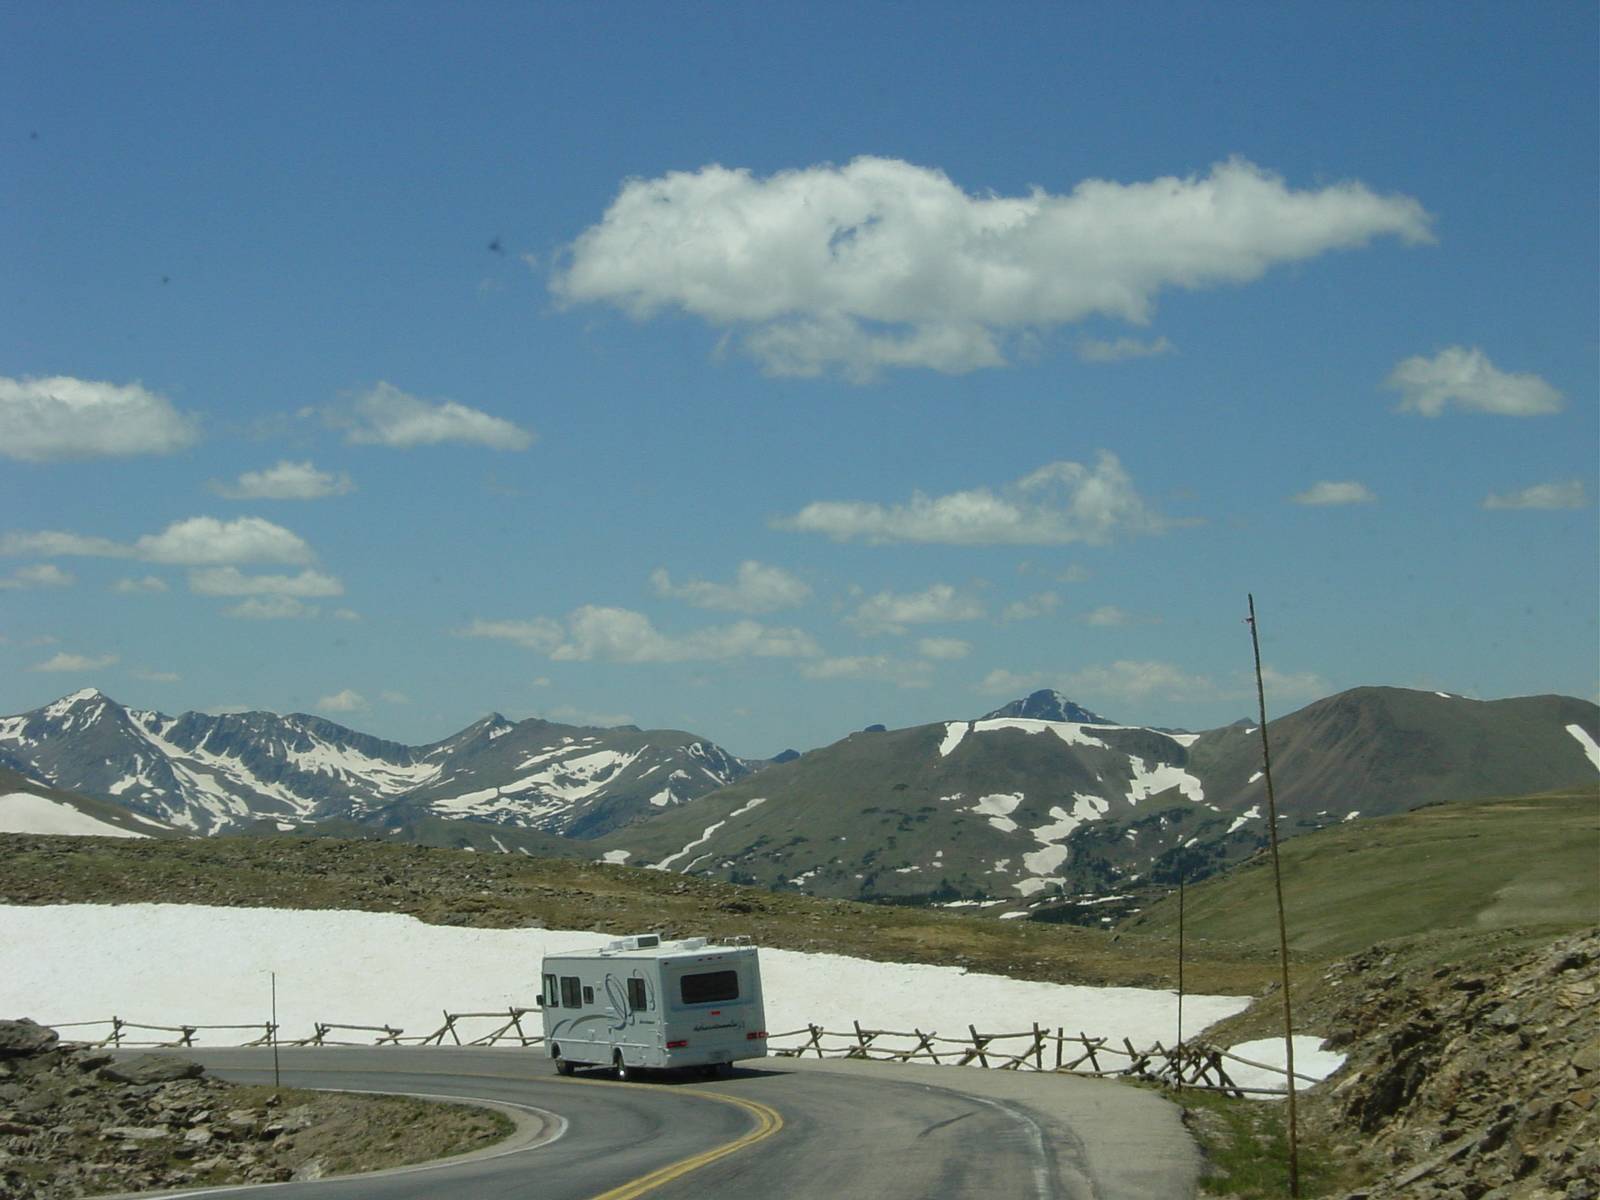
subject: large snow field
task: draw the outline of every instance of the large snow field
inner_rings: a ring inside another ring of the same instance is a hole
[[[443,1012],[487,1012],[534,1005],[542,955],[603,945],[609,934],[539,929],[493,930],[432,926],[402,914],[145,904],[0,906],[0,1018],[29,1017],[51,1025],[119,1018],[154,1025],[265,1025],[271,1009],[271,974],[275,972],[281,1038],[310,1037],[316,1023],[400,1027],[408,1037],[431,1034],[443,1024]],[[864,1027],[966,1037],[969,1023],[985,1034],[1022,1032],[1040,1026],[1130,1042],[1138,1049],[1174,1040],[1177,998],[1172,991],[1035,983],[929,965],[881,963],[847,957],[762,949],[767,1028],[776,1035],[816,1024],[843,1034],[858,1020]],[[1246,997],[1186,995],[1185,1036],[1247,1007]],[[256,1033],[202,1030],[196,1044],[236,1044]],[[463,1039],[491,1031],[491,1021],[463,1026]],[[372,1034],[335,1032],[330,1038],[370,1042]],[[996,1045],[1020,1054],[1026,1040]]]

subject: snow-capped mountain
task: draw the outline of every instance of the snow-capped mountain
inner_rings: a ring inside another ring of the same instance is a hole
[[[1048,721],[1100,725],[1108,725],[1116,723],[1077,704],[1061,693],[1050,689],[1043,689],[1034,692],[1025,698],[1013,701],[985,715],[984,720],[1013,717]]]
[[[244,828],[266,819],[286,829],[332,819],[391,825],[428,816],[461,817],[582,837],[609,831],[628,821],[732,783],[750,768],[708,741],[683,732],[569,727],[538,720],[513,723],[494,713],[450,738],[420,748],[386,741],[307,714],[240,713],[215,716],[189,711],[178,718],[124,707],[92,688],[27,713],[0,719],[0,755],[20,772],[54,787],[109,801],[183,829],[209,834]]]
[[[1022,903],[1056,895],[1104,895],[1141,882],[1172,883],[1180,868],[1191,879],[1253,854],[1267,841],[1260,729],[1242,724],[1195,735],[1111,724],[993,716],[854,736],[602,839],[609,859],[843,897],[908,901],[993,898]],[[1583,700],[1552,696],[1485,702],[1400,688],[1362,688],[1325,699],[1270,724],[1280,835],[1436,803],[1595,785],[1600,774],[1600,708]],[[1040,702],[1049,712],[1088,711],[1052,694]],[[1033,697],[998,711],[1027,709]]]

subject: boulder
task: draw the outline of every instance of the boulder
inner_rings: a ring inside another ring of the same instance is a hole
[[[205,1072],[198,1062],[171,1055],[143,1055],[138,1057],[112,1063],[100,1068],[97,1074],[100,1078],[115,1082],[144,1086],[200,1077]]]
[[[55,1048],[60,1038],[55,1031],[25,1018],[18,1020],[0,1020],[0,1058],[23,1057],[47,1052]]]

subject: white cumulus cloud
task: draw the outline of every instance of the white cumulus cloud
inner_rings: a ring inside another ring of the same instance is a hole
[[[0,454],[24,461],[43,462],[90,458],[172,453],[194,444],[200,438],[197,418],[178,412],[168,399],[137,384],[121,385],[62,376],[18,379],[0,376],[0,426],[6,433],[0,440]]]
[[[882,655],[826,658],[800,665],[801,675],[814,680],[825,681],[842,679],[891,683],[901,687],[926,687],[931,682],[932,666],[931,662],[904,660]]]
[[[1119,534],[1156,533],[1175,524],[1153,511],[1139,494],[1116,455],[1101,450],[1093,467],[1069,461],[1051,462],[998,492],[983,487],[932,497],[917,491],[907,502],[891,505],[860,501],[816,501],[792,516],[775,518],[770,524],[779,529],[823,534],[837,541],[909,542],[953,545],[1107,543]]]
[[[1356,481],[1318,481],[1305,490],[1290,497],[1292,503],[1309,506],[1337,506],[1373,503],[1378,498],[1366,485]]]
[[[188,577],[190,590],[198,594],[214,596],[267,596],[322,597],[343,595],[343,585],[337,578],[309,569],[294,575],[247,575],[231,566],[193,570]]]
[[[949,584],[937,583],[920,592],[899,594],[886,591],[875,594],[861,603],[844,621],[862,635],[887,634],[904,635],[909,625],[974,620],[985,616],[985,609],[981,601],[971,596],[962,594]]]
[[[563,621],[540,617],[529,621],[474,621],[458,633],[462,636],[507,640],[561,661],[603,661],[623,663],[657,663],[726,660],[749,657],[815,657],[821,653],[814,639],[802,630],[767,626],[748,620],[676,634],[660,632],[644,614],[619,607],[586,605],[575,610]]]
[[[347,442],[405,449],[451,442],[481,445],[492,449],[518,451],[528,448],[534,442],[534,434],[512,422],[451,400],[431,401],[410,395],[382,380],[347,404],[330,408],[323,414],[330,424],[345,430]]]
[[[1490,493],[1483,502],[1483,508],[1494,510],[1549,510],[1580,509],[1587,506],[1586,488],[1580,480],[1539,484],[1510,493]]]
[[[292,462],[286,460],[264,470],[243,472],[232,484],[213,481],[210,485],[212,490],[225,498],[239,500],[277,499],[282,500],[308,500],[346,494],[354,490],[354,484],[345,472],[335,473],[319,470],[310,461]]]
[[[205,566],[243,563],[302,564],[314,557],[308,545],[291,531],[259,517],[241,517],[227,522],[207,515],[176,521],[159,533],[140,536],[131,546],[105,538],[62,531],[13,532],[0,536],[0,555],[35,555],[43,557],[87,556],[92,557],[135,558],[150,562],[181,566]]]
[[[112,590],[119,594],[159,594],[169,591],[167,583],[157,576],[148,575],[138,578],[127,577],[117,580],[112,586]]]
[[[1035,619],[1045,616],[1052,612],[1059,606],[1060,596],[1052,591],[1046,591],[1024,599],[1012,602],[1006,606],[1001,615],[1001,621],[1011,622]]]
[[[71,586],[75,581],[75,577],[52,564],[39,564],[18,569],[9,576],[0,577],[0,590],[17,590],[41,588],[54,588]]]
[[[1075,343],[1074,350],[1080,359],[1086,362],[1102,364],[1134,359],[1162,356],[1176,351],[1176,347],[1164,336],[1148,341],[1124,336],[1112,340],[1084,338]]]
[[[1378,195],[1358,181],[1296,191],[1280,177],[1239,158],[1216,164],[1208,173],[1128,184],[1091,178],[1064,195],[1037,188],[1020,197],[967,193],[940,171],[893,159],[861,156],[844,166],[821,165],[761,176],[716,165],[626,182],[598,224],[576,238],[550,285],[560,301],[611,303],[640,320],[673,308],[741,333],[745,346],[773,373],[811,375],[834,366],[859,377],[884,367],[924,367],[954,373],[1006,363],[1006,336],[1067,324],[1098,315],[1144,324],[1161,292],[1250,282],[1271,268],[1391,235],[1413,242],[1430,240],[1429,217],[1414,198]]]
[[[313,707],[318,711],[323,712],[347,713],[365,710],[369,707],[367,699],[354,689],[346,688],[334,694],[320,698]]]
[[[35,665],[29,669],[38,672],[77,672],[102,669],[116,664],[119,660],[119,656],[115,654],[91,656],[62,652],[43,662]]]
[[[289,530],[259,517],[242,517],[229,521],[201,515],[173,523],[160,533],[141,537],[134,543],[133,552],[145,561],[184,566],[222,565],[244,563],[300,564],[310,560],[313,555],[305,542]]]
[[[316,617],[320,611],[319,606],[307,605],[294,596],[279,594],[250,596],[239,604],[222,610],[226,616],[250,620],[281,620],[310,619]]]
[[[734,583],[724,584],[695,579],[675,584],[666,568],[657,568],[650,576],[651,585],[658,595],[682,600],[703,609],[749,613],[763,613],[803,604],[811,594],[811,588],[799,578],[781,568],[748,560],[740,563]]]
[[[946,661],[962,659],[970,653],[971,647],[970,643],[960,639],[945,637],[920,638],[917,643],[918,653],[925,658]]]
[[[1401,392],[1400,411],[1416,412],[1427,417],[1438,417],[1451,405],[1471,411],[1514,416],[1530,416],[1556,413],[1564,406],[1561,393],[1537,375],[1529,373],[1505,373],[1496,368],[1481,349],[1449,346],[1433,357],[1415,356],[1401,361],[1386,378],[1385,387]]]

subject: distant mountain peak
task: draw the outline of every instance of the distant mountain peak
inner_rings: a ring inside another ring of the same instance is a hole
[[[1108,719],[1077,704],[1061,693],[1051,689],[1041,689],[1022,699],[1016,700],[985,715],[982,719],[1015,718],[1088,724],[1115,724]]]

